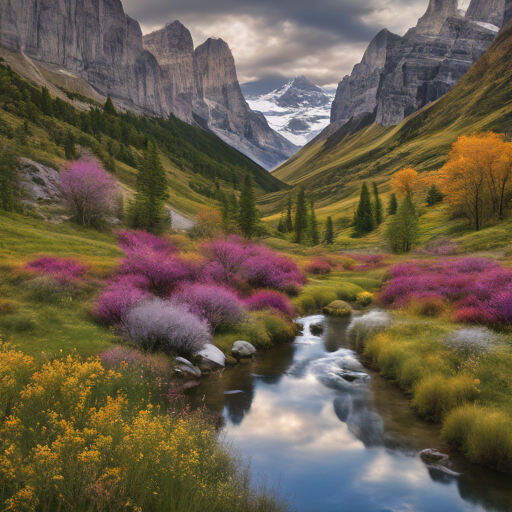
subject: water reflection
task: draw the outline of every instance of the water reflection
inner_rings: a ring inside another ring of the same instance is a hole
[[[439,440],[439,428],[421,421],[412,413],[402,392],[361,365],[356,355],[349,349],[345,335],[347,320],[329,320],[317,316],[304,319],[304,330],[293,345],[278,347],[261,354],[250,364],[226,370],[223,375],[204,380],[200,388],[192,391],[198,400],[204,395],[207,406],[224,414],[229,438],[252,458],[252,467],[256,474],[265,474],[273,481],[283,477],[283,491],[295,495],[295,505],[300,512],[346,512],[409,511],[419,512],[472,511],[512,511],[512,478],[457,461],[456,470],[465,474],[456,478],[434,468],[427,468],[416,454],[423,448],[443,448]],[[308,325],[324,321],[326,329],[322,337],[312,336]],[[225,391],[239,390],[244,392],[226,396]]]

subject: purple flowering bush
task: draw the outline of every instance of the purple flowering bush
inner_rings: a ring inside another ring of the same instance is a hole
[[[57,258],[47,256],[49,257],[43,257],[28,263],[24,269],[34,272],[43,276],[48,276],[63,285],[68,285],[79,284],[86,274],[88,270],[87,267],[74,260]]]
[[[214,285],[196,284],[191,286],[187,286],[178,291],[172,298],[174,302],[187,305],[190,312],[207,321],[211,327],[212,331],[215,332],[222,328],[232,327],[242,322],[244,316],[243,305],[234,292],[224,287]]]
[[[427,296],[429,301],[433,301],[436,295],[440,301],[445,301],[453,307],[455,319],[463,323],[497,325],[512,325],[512,270],[502,268],[497,262],[481,258],[464,258],[462,259],[427,261],[414,261],[393,267],[390,271],[392,277],[385,286],[380,298],[383,304],[392,307],[403,307],[415,301],[420,301]]]
[[[276,291],[266,290],[262,290],[255,293],[244,301],[244,303],[248,309],[252,311],[275,310],[287,316],[292,317],[295,313],[293,305],[289,299],[285,294]]]

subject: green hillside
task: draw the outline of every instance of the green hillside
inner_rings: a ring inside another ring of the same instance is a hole
[[[385,197],[390,188],[387,182],[393,173],[406,166],[411,166],[419,172],[439,169],[445,162],[452,144],[460,135],[490,130],[503,133],[512,133],[512,23],[498,37],[484,57],[477,62],[463,79],[446,96],[407,119],[397,126],[387,128],[374,124],[365,128],[354,134],[347,133],[343,127],[326,139],[313,141],[296,155],[273,173],[279,179],[291,185],[304,185],[315,200],[320,220],[332,214],[338,221],[351,216],[362,180],[370,180],[378,182]],[[275,220],[278,212],[282,209],[284,193],[269,194],[260,203],[270,220]]]
[[[88,98],[61,89],[69,101],[49,95],[47,91],[17,73],[0,59],[0,148],[16,146],[16,150],[20,155],[58,169],[65,161],[65,142],[71,133],[76,143],[93,153],[125,186],[128,197],[135,183],[136,170],[149,139],[155,141],[160,149],[162,160],[167,171],[170,188],[169,205],[183,213],[193,215],[204,205],[213,205],[217,190],[232,190],[240,187],[247,172],[253,176],[259,194],[275,192],[287,188],[283,183],[246,157],[210,133],[191,126],[172,116],[168,120],[137,115],[127,112],[104,112],[103,106]]]

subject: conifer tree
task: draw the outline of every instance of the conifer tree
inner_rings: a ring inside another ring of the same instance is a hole
[[[49,92],[47,88],[43,87],[42,91],[41,100],[41,111],[42,111],[44,115],[51,116],[53,115],[53,111],[52,100]]]
[[[287,212],[285,224],[285,232],[290,234],[293,230],[292,209],[292,199],[291,195],[288,197]]]
[[[65,137],[64,144],[65,156],[67,160],[76,160],[78,156],[76,149],[76,140],[74,134],[69,130]]]
[[[115,107],[110,96],[108,96],[103,109],[105,114],[107,115],[116,116],[117,112]]]
[[[419,223],[415,207],[411,193],[408,193],[398,208],[396,215],[394,215],[388,226],[386,237],[392,249],[396,253],[407,253],[412,249],[419,236]]]
[[[144,154],[143,162],[139,169],[137,177],[137,193],[135,201],[131,209],[131,217],[133,227],[155,233],[163,231],[165,220],[165,201],[168,197],[167,189],[168,185],[165,170],[161,164],[156,145],[148,141],[148,147]]]
[[[356,235],[362,235],[371,232],[374,228],[374,224],[373,209],[369,190],[366,181],[361,188],[360,198],[354,221]]]
[[[259,225],[260,220],[259,217],[259,212],[256,205],[256,200],[251,175],[247,173],[244,180],[244,185],[241,193],[239,205],[239,225],[243,235],[246,239],[250,239],[256,235]]]
[[[294,226],[295,230],[295,243],[305,243],[307,239],[308,229],[308,212],[306,198],[305,194],[305,190],[302,186],[298,191]]]
[[[382,202],[380,198],[377,184],[374,181],[373,185],[374,205],[374,218],[376,226],[380,226],[384,220],[384,216]]]
[[[326,223],[324,241],[326,244],[330,245],[334,243],[334,233],[332,217],[330,215],[327,219]]]
[[[429,189],[427,195],[427,205],[429,206],[433,206],[443,201],[444,197],[444,196],[434,183]]]
[[[238,202],[236,196],[234,192],[230,194],[223,194],[221,207],[221,211],[222,219],[223,229],[226,234],[234,233],[238,231]]]
[[[320,236],[318,228],[318,223],[314,207],[314,203],[311,199],[311,211],[309,219],[309,237],[312,245],[317,246],[320,242]]]
[[[0,208],[7,211],[21,211],[21,195],[20,178],[18,168],[19,164],[18,159],[19,154],[14,147],[0,147]]]
[[[280,233],[284,233],[285,231],[285,222],[283,218],[284,217],[281,217],[278,224],[277,229],[278,232]]]
[[[398,205],[397,198],[395,193],[392,193],[389,200],[388,205],[387,211],[388,215],[392,216],[396,214],[397,213]]]

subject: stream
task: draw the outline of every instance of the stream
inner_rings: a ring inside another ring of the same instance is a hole
[[[420,451],[427,448],[446,449],[439,437],[439,426],[424,422],[413,413],[404,392],[361,364],[357,353],[351,350],[346,334],[350,319],[334,319],[318,315],[298,320],[304,329],[294,343],[275,347],[260,353],[252,360],[202,380],[200,386],[188,392],[192,402],[204,402],[208,408],[223,415],[227,440],[251,459],[251,467],[256,479],[266,476],[269,482],[280,482],[280,493],[290,496],[294,508],[300,512],[407,512],[512,511],[512,476],[485,469],[452,457],[445,467],[426,465],[419,456]],[[316,336],[310,333],[310,324],[323,323],[324,334]]]

